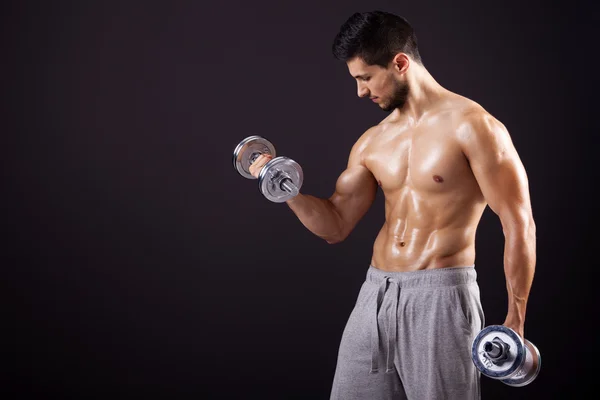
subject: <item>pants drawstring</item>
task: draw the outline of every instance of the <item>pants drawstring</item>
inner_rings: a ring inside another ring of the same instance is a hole
[[[375,311],[373,315],[371,340],[372,352],[372,360],[370,373],[378,373],[379,342],[378,315],[383,299],[387,289],[387,282],[391,283],[390,287],[392,290],[392,297],[391,306],[389,309],[387,317],[388,325],[387,335],[388,341],[387,345],[386,366],[385,373],[390,373],[394,371],[394,366],[393,366],[397,333],[397,313],[399,294],[400,289],[397,280],[387,276],[385,276],[379,287],[377,297],[375,304]]]

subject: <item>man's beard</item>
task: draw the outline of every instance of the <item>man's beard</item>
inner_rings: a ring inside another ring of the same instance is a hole
[[[407,82],[399,82],[395,81],[395,88],[392,96],[389,102],[385,107],[381,107],[381,109],[387,112],[392,111],[397,108],[401,109],[405,104],[408,98],[409,90],[409,86]]]

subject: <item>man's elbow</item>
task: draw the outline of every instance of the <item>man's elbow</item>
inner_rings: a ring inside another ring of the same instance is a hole
[[[337,232],[326,238],[324,238],[328,244],[335,244],[343,242],[347,238],[351,231],[352,231],[353,227],[341,220],[341,217],[336,228],[337,228]]]
[[[522,207],[517,210],[512,212],[501,213],[499,214],[502,226],[503,232],[505,236],[512,235],[524,236],[527,237],[536,236],[536,225],[531,213],[531,209],[527,207]]]
[[[346,239],[341,237],[338,237],[334,238],[329,238],[324,240],[329,244],[337,244],[343,242],[344,239]]]
[[[326,238],[325,241],[329,244],[335,244],[340,243],[344,241],[348,235],[346,234],[341,234],[332,237]]]

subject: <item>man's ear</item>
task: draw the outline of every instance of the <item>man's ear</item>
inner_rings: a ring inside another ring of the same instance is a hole
[[[405,73],[408,68],[410,64],[410,59],[406,53],[400,52],[395,55],[392,61],[393,65],[394,71],[398,72],[402,74]]]

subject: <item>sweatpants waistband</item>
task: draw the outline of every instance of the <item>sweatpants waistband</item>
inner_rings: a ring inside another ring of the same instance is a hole
[[[388,278],[395,282],[400,289],[419,287],[442,286],[454,286],[464,284],[476,283],[477,275],[475,268],[475,264],[467,266],[460,266],[403,272],[391,271],[385,271],[370,265],[366,274],[366,281],[378,285]]]

